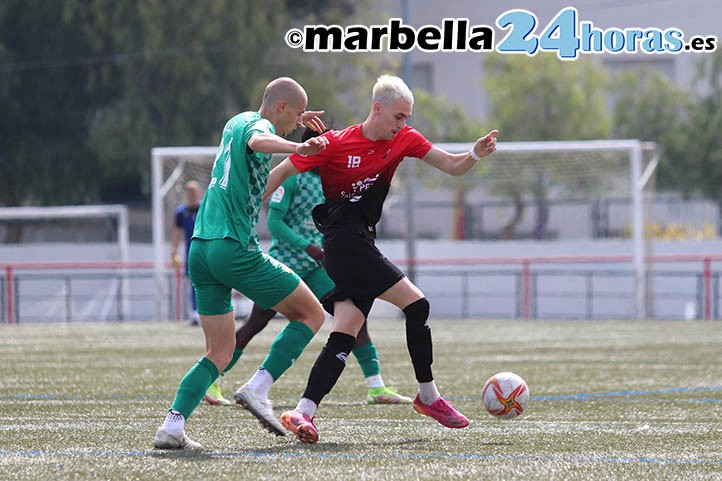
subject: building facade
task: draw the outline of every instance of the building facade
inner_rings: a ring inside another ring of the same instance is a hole
[[[578,20],[591,22],[599,30],[636,28],[645,29],[653,28],[663,30],[676,28],[682,31],[686,40],[694,36],[715,36],[722,39],[722,25],[719,14],[719,3],[714,0],[701,0],[689,2],[682,7],[678,2],[667,0],[651,0],[639,2],[622,2],[615,0],[592,0],[572,2],[553,0],[542,2],[523,0],[446,0],[442,2],[431,0],[374,0],[380,11],[386,12],[389,18],[402,17],[402,4],[407,1],[409,14],[404,23],[418,28],[427,25],[441,26],[444,19],[468,19],[470,25],[485,25],[493,28],[495,45],[499,43],[508,32],[496,25],[497,18],[504,13],[516,9],[523,9],[533,13],[539,21],[534,33],[539,34],[556,15],[566,7],[573,6],[578,10]],[[459,105],[471,118],[486,119],[489,114],[489,107],[483,87],[485,52],[424,52],[416,49],[408,53],[412,72],[411,82],[414,87],[425,89],[435,96],[445,96],[453,103]],[[643,67],[653,67],[684,88],[693,88],[695,78],[696,64],[707,54],[684,52],[675,54],[626,53],[610,54],[596,54],[604,65],[612,71],[621,71]]]

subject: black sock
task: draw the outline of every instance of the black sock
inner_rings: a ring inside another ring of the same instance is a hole
[[[338,332],[331,332],[328,339],[327,343],[317,358],[311,371],[303,397],[311,400],[319,405],[324,396],[330,392],[342,373],[345,367],[347,358],[350,354],[355,342],[355,337],[350,335]]]
[[[426,298],[422,298],[402,309],[406,317],[406,337],[408,349],[414,369],[416,378],[418,382],[429,382],[433,380],[431,366],[433,362],[433,353],[431,332],[427,322],[429,315],[429,303]]]

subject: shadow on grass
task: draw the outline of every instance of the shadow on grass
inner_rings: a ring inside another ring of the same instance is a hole
[[[363,400],[345,401],[328,401],[324,400],[324,407],[385,407],[391,406],[393,407],[400,406],[409,406],[411,405],[395,404],[369,404],[364,398]],[[295,409],[297,405],[297,401],[273,400],[273,410],[279,412]]]
[[[293,451],[298,452],[330,453],[351,452],[359,452],[367,447],[372,448],[397,447],[410,446],[426,443],[430,440],[418,438],[419,439],[371,440],[362,444],[358,442],[350,442],[346,443],[340,442],[324,442],[322,439],[319,443],[311,444],[303,443],[295,441],[285,446],[275,446],[266,450],[270,453],[277,453]]]
[[[377,458],[407,456],[413,457],[426,455],[423,445],[428,444],[430,439],[413,438],[415,439],[401,439],[389,441],[371,441],[362,445],[355,443],[321,442],[314,444],[306,444],[295,442],[266,448],[262,450],[254,449],[245,449],[234,451],[216,451],[210,450],[188,451],[153,451],[148,453],[151,457],[161,459],[172,459],[194,461],[209,461],[221,458],[257,458],[316,458],[320,459],[329,458]],[[476,447],[510,446],[514,444],[510,442],[483,442]]]
[[[254,449],[244,449],[236,451],[225,451],[203,450],[194,451],[172,450],[159,450],[149,451],[148,455],[155,458],[174,459],[210,460],[220,458],[234,458],[291,457],[337,457],[363,457],[367,448],[384,450],[389,448],[410,447],[421,445],[428,443],[430,439],[412,438],[414,439],[375,440],[362,444],[355,442],[344,443],[330,442],[321,442],[313,444],[306,444],[294,441],[280,445],[269,447],[262,450]]]

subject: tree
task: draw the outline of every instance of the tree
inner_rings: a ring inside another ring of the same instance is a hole
[[[0,107],[4,114],[0,122],[1,205],[81,203],[103,201],[122,202],[147,198],[150,148],[159,145],[215,144],[224,121],[238,111],[257,108],[264,85],[275,76],[292,75],[304,84],[309,80],[312,106],[321,108],[326,100],[345,117],[352,116],[339,100],[359,83],[338,71],[349,72],[362,62],[347,58],[341,69],[327,68],[324,58],[301,55],[286,46],[283,40],[286,29],[296,21],[304,25],[306,16],[334,23],[355,12],[356,2],[344,0],[302,2],[295,0],[209,0],[200,5],[193,1],[130,0],[121,2],[110,0],[60,0],[49,2],[38,0],[6,0],[0,4]],[[330,74],[319,80],[317,73]]]
[[[685,192],[699,192],[709,199],[716,201],[722,216],[722,157],[722,51],[718,50],[699,63],[698,88],[705,93],[693,102],[689,115],[689,119],[685,124],[682,134],[686,141],[682,143],[674,153],[675,164],[673,172],[678,172],[686,167],[692,174],[682,178],[686,181],[681,185]],[[668,181],[673,184],[673,177]]]
[[[414,111],[412,116],[413,126],[423,133],[430,140],[434,142],[471,142],[485,134],[487,130],[480,121],[469,118],[458,105],[450,104],[448,99],[444,96],[434,97],[423,89],[416,89],[414,93]],[[463,239],[468,237],[466,199],[468,191],[479,183],[479,172],[473,172],[461,177],[450,179],[445,174],[442,178],[429,168],[423,168],[417,171],[423,181],[437,185],[453,185],[454,195],[454,217],[452,231],[452,239]]]
[[[682,153],[687,140],[683,134],[692,104],[692,97],[657,70],[644,68],[623,73],[613,81],[613,97],[615,98],[613,135],[618,138],[631,138],[657,142],[660,152],[660,164],[658,169],[657,186],[662,189],[679,190],[681,185],[689,185],[693,182],[689,178],[693,171],[689,169]]]
[[[607,82],[605,71],[590,58],[583,58],[573,62],[563,62],[554,55],[541,53],[533,57],[491,54],[486,61],[487,74],[484,84],[490,100],[494,125],[499,127],[501,138],[505,140],[529,141],[540,140],[578,140],[607,138],[610,131],[610,120],[605,105]],[[502,237],[512,237],[523,217],[525,193],[531,193],[537,205],[537,215],[534,231],[537,238],[545,237],[548,218],[548,190],[557,184],[570,190],[575,187],[567,180],[569,176],[553,176],[555,160],[540,158],[523,170],[510,175],[504,172],[503,162],[491,162],[487,175],[497,180],[491,184],[494,191],[513,200],[515,205],[512,217],[503,230]],[[587,183],[586,188],[592,187]]]
[[[349,115],[337,100],[353,82],[342,83],[344,79],[333,64],[324,59],[289,49],[283,41],[285,31],[294,20],[304,24],[309,16],[321,22],[340,22],[354,11],[354,5],[347,1],[301,3],[293,0],[218,0],[207,2],[200,9],[193,0],[179,0],[174,2],[146,1],[130,12],[124,2],[97,0],[88,23],[89,35],[102,40],[104,32],[112,31],[109,44],[112,49],[140,53],[121,64],[122,96],[98,114],[90,134],[91,144],[104,164],[106,175],[106,188],[118,180],[121,193],[127,193],[127,179],[138,187],[147,171],[150,148],[159,145],[213,145],[217,143],[221,126],[231,116],[239,111],[258,108],[265,84],[277,75],[292,75],[307,88],[312,108],[326,108],[342,117]],[[345,70],[357,63],[348,61],[344,65]],[[129,14],[133,21],[125,24]]]
[[[90,84],[90,79],[97,68],[93,65],[82,65],[82,59],[74,58],[76,52],[88,50],[88,42],[75,22],[69,19],[63,2],[5,0],[0,8],[0,111],[4,112],[0,119],[0,190],[0,205],[17,205],[25,203],[82,202],[93,199],[97,169],[87,160],[93,157],[85,136],[90,119],[89,112],[107,102],[110,89]]]
[[[287,21],[282,0],[220,1],[205,2],[202,9],[192,0],[129,2],[99,0],[89,5],[85,2],[73,2],[71,13],[92,43],[95,55],[105,55],[112,52],[118,61],[110,68],[119,79],[119,93],[112,101],[94,113],[89,133],[89,142],[102,167],[104,189],[100,194],[103,201],[128,200],[128,196],[142,198],[143,177],[147,175],[150,148],[159,145],[212,145],[218,141],[219,130],[227,118],[242,108],[256,108],[257,99],[250,97],[257,85],[270,77],[273,69],[265,59],[271,57]]]
[[[696,82],[689,91],[684,91],[658,72],[651,70],[638,70],[622,76],[615,83],[617,99],[615,107],[615,135],[655,141],[660,147],[661,155],[658,170],[657,185],[658,189],[680,192],[686,195],[697,193],[717,202],[722,215],[722,192],[719,187],[722,183],[722,52],[718,51],[701,59],[698,65]]]

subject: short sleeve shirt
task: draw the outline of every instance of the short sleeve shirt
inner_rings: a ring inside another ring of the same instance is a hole
[[[299,171],[303,172],[318,166],[326,199],[324,219],[318,219],[322,225],[364,224],[373,228],[380,218],[384,201],[388,193],[392,178],[398,166],[405,157],[423,158],[432,147],[432,143],[416,130],[406,125],[390,140],[371,141],[362,134],[362,123],[339,131],[330,131],[323,134],[330,142],[324,151],[312,156],[290,155],[290,160]]]
[[[191,207],[185,204],[177,206],[174,213],[174,225],[178,228],[182,229],[184,236],[186,255],[187,255],[194,229],[196,217],[198,211],[198,207]]]
[[[231,238],[246,246],[250,250],[257,248],[258,238],[255,227],[258,221],[263,196],[269,172],[272,155],[255,152],[248,147],[248,142],[255,133],[275,133],[274,126],[257,112],[244,112],[233,117],[225,125],[212,170],[211,179],[198,212],[193,237],[201,239],[214,239]]]

